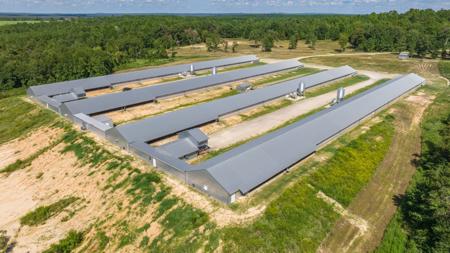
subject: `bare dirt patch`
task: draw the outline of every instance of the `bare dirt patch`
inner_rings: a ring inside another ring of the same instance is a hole
[[[85,244],[94,243],[86,247],[90,249],[95,248],[96,232],[91,226],[102,220],[107,219],[101,228],[107,227],[106,231],[111,239],[110,245],[116,245],[118,238],[114,237],[119,229],[115,224],[123,220],[129,220],[133,226],[138,227],[151,222],[151,226],[146,232],[149,237],[156,237],[160,231],[159,224],[154,225],[152,219],[155,206],[151,204],[141,215],[129,214],[132,206],[129,202],[129,197],[124,190],[119,189],[113,192],[104,190],[111,174],[102,165],[95,167],[88,165],[83,166],[71,151],[62,155],[61,151],[66,144],[62,143],[40,155],[26,168],[12,173],[7,177],[0,177],[0,228],[4,229],[15,243],[14,252],[40,252],[61,239],[72,229],[79,231],[90,231],[86,235]],[[63,212],[47,220],[44,224],[32,227],[20,225],[20,218],[29,212],[34,210],[38,207],[51,204],[68,196],[78,197],[79,199]],[[133,244],[122,248],[121,252],[135,252],[138,248]],[[132,162],[136,168],[146,169],[147,167],[142,168],[138,162]],[[106,249],[107,252],[115,252],[115,246]],[[127,172],[121,177],[128,177]]]
[[[63,130],[59,128],[43,127],[34,131],[21,138],[13,140],[4,144],[0,146],[0,169],[1,169],[14,162],[19,159],[23,160],[39,150],[49,145],[61,135]]]

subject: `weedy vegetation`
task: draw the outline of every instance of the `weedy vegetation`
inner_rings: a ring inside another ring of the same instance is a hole
[[[49,219],[59,214],[65,210],[69,206],[80,199],[79,198],[71,196],[60,200],[52,204],[46,206],[42,206],[28,213],[20,219],[21,225],[36,226],[43,224]]]

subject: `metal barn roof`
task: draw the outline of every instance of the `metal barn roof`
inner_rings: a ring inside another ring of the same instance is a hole
[[[275,99],[296,91],[299,87],[300,82],[305,82],[305,88],[312,87],[324,82],[347,76],[357,72],[349,67],[340,67],[295,79],[276,84],[244,93],[220,99],[156,116],[131,123],[121,125],[110,131],[118,131],[121,136],[129,143],[135,141],[141,141],[148,142],[188,129],[213,121],[224,115],[256,105]]]
[[[195,142],[196,143],[203,143],[208,141],[208,136],[204,133],[198,128],[194,128],[180,133],[179,136],[179,138],[188,138]]]
[[[316,74],[310,75],[303,77],[301,81],[305,84],[305,88],[309,88],[318,85],[335,80],[336,80],[349,75],[354,75],[358,72],[352,68],[348,65],[336,68],[323,71]]]
[[[254,140],[196,166],[190,166],[194,170],[207,170],[214,179],[230,194],[240,191],[245,194],[256,187],[315,151],[317,146],[390,102],[423,83],[424,79],[414,74],[410,74],[387,82],[353,97],[348,100],[298,122]]]
[[[82,122],[84,122],[91,125],[104,132],[113,127],[102,122],[87,115],[82,113],[80,113],[73,116],[78,119]]]
[[[169,66],[130,72],[120,73],[103,76],[94,77],[76,80],[67,81],[41,85],[33,86],[28,89],[28,94],[35,97],[43,95],[51,96],[60,94],[69,93],[74,88],[80,87],[86,90],[105,88],[115,84],[141,80],[177,74],[190,70],[191,64],[181,64],[179,65]],[[192,64],[196,70],[201,70],[215,67],[219,67],[256,61],[259,59],[254,55],[245,55],[247,56],[242,56],[192,63]]]
[[[51,98],[61,103],[63,103],[71,101],[77,100],[80,98],[74,93],[72,92],[64,94],[58,95],[57,95]]]
[[[168,143],[157,148],[157,149],[161,149],[169,153],[173,156],[177,158],[183,158],[184,156],[188,156],[195,153],[199,151],[199,147],[192,142],[193,141],[188,138],[182,138],[175,141]]]
[[[236,70],[203,77],[182,80],[163,84],[146,87],[118,93],[113,93],[66,103],[62,107],[63,114],[74,114],[79,113],[94,114],[152,101],[158,98],[172,95],[226,83],[257,76],[295,68],[303,66],[297,60],[288,60],[283,62]]]

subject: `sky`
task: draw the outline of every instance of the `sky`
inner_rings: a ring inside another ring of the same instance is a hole
[[[384,12],[392,10],[403,12],[411,8],[416,8],[423,9],[427,8],[438,9],[450,9],[450,0],[340,0],[0,0],[0,13],[9,12],[44,13],[329,13],[362,14],[374,12]]]

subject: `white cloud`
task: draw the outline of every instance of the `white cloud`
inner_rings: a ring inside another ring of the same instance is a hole
[[[19,12],[69,12],[73,13],[112,12],[179,12],[183,13],[194,12],[212,12],[216,13],[231,12],[302,12],[343,13],[367,13],[373,11],[387,11],[393,9],[404,11],[410,8],[429,8],[438,9],[442,8],[447,9],[450,7],[450,0],[439,1],[437,0],[329,0],[0,0],[0,12],[14,11]]]

